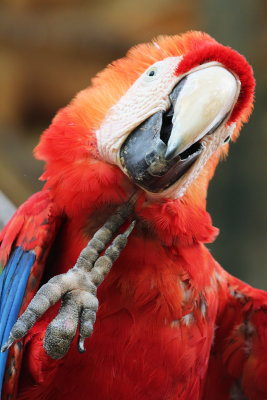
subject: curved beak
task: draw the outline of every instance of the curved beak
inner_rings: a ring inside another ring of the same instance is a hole
[[[166,154],[166,158],[169,159],[184,151],[197,141],[207,134],[213,131],[225,120],[232,110],[235,102],[238,91],[237,81],[231,73],[221,66],[213,66],[208,68],[199,70],[188,75],[187,81],[175,103],[173,121],[173,128],[168,143]]]
[[[140,125],[127,137],[120,150],[120,159],[122,168],[135,183],[147,190],[153,192],[163,191],[175,182],[187,171],[200,155],[202,150],[201,140],[204,136],[213,132],[228,118],[236,102],[239,92],[238,82],[232,74],[220,65],[208,66],[190,73],[180,81],[169,95],[171,106],[167,112],[160,111],[151,116]]]

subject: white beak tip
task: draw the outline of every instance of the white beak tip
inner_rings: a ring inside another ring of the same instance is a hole
[[[173,127],[169,138],[165,155],[165,160],[170,160],[187,149],[193,144],[202,139],[207,133],[211,133],[219,127],[225,120],[232,110],[239,92],[239,87],[234,76],[222,66],[217,65],[204,68],[196,71],[189,74],[174,105],[174,114],[172,120]]]

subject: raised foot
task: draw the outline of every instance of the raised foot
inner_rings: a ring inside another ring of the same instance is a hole
[[[44,348],[48,355],[55,359],[62,358],[67,352],[76,333],[80,321],[79,329],[78,352],[85,352],[84,340],[91,336],[98,306],[98,300],[96,296],[97,287],[101,284],[107,274],[110,270],[114,262],[119,256],[122,249],[126,246],[128,238],[134,227],[135,222],[131,223],[124,233],[117,236],[106,250],[103,256],[99,257],[113,236],[128,217],[132,210],[133,205],[133,201],[120,207],[96,233],[85,249],[81,253],[75,266],[66,273],[54,277],[41,287],[27,307],[26,311],[22,314],[13,327],[11,331],[8,339],[0,351],[5,352],[14,342],[23,338],[41,316],[53,305],[59,300],[62,299],[61,309],[55,319],[48,325],[45,336],[44,343]]]

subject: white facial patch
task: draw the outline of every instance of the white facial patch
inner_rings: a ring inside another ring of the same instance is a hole
[[[169,57],[150,66],[134,83],[126,93],[110,110],[100,127],[96,132],[98,149],[101,156],[104,160],[113,164],[120,165],[119,158],[119,149],[128,136],[135,128],[152,115],[161,110],[166,111],[170,106],[169,94],[181,78],[175,75],[175,71],[183,57]]]

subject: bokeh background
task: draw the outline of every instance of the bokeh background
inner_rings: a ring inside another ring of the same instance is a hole
[[[32,151],[41,133],[49,124],[56,111],[70,101],[74,94],[88,85],[91,77],[108,63],[124,55],[128,48],[139,42],[148,41],[158,34],[178,34],[190,29],[206,31],[222,43],[231,46],[246,56],[254,68],[257,84],[255,110],[249,123],[245,126],[237,143],[230,146],[230,152],[227,162],[221,163],[209,190],[208,205],[215,226],[220,227],[221,233],[215,243],[209,246],[214,256],[226,269],[240,278],[260,288],[267,289],[266,234],[266,175],[267,171],[266,162],[267,119],[265,112],[267,81],[267,0],[31,0],[1,0],[0,5],[0,189],[18,206],[43,185],[38,180],[44,166],[33,158]]]

